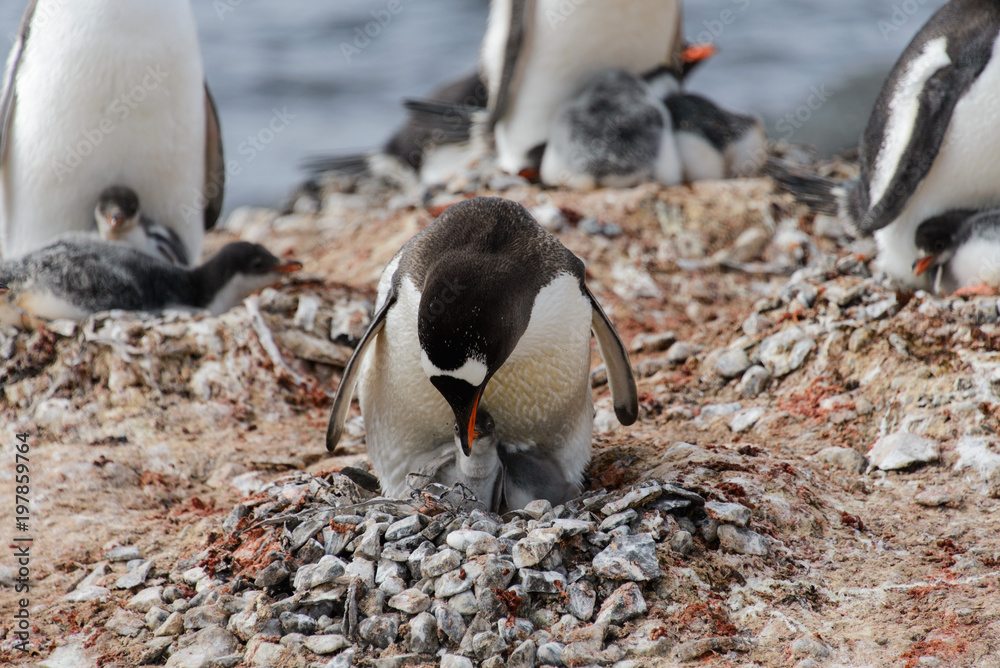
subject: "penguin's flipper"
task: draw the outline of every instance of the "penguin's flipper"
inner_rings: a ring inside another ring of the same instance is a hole
[[[327,450],[333,452],[343,434],[344,423],[350,406],[361,365],[368,348],[374,341],[385,325],[386,317],[389,309],[396,301],[393,293],[376,314],[345,367],[343,375],[331,411],[326,438]]]
[[[625,346],[611,323],[589,288],[585,288],[592,307],[592,329],[597,339],[599,349],[607,370],[616,416],[622,425],[632,425],[638,417],[638,399],[636,383]]]
[[[511,100],[512,89],[523,68],[520,58],[522,50],[527,42],[527,37],[533,25],[537,0],[511,0],[511,18],[499,80],[487,82],[490,94],[488,104],[489,115],[486,129],[491,132],[500,118],[504,115]]]
[[[221,214],[224,194],[226,175],[221,128],[218,114],[214,100],[206,83],[204,87],[205,91],[206,124],[205,149],[205,175],[204,192],[206,199],[206,203],[204,211],[204,224],[206,231],[213,228]]]
[[[28,37],[30,25],[37,5],[37,0],[31,0],[28,5],[11,49],[0,95],[0,166],[6,161],[6,150],[10,139],[9,135],[12,125],[16,96],[15,89],[17,76],[24,50]]]
[[[899,216],[934,164],[949,129],[956,106],[976,82],[994,56],[994,44],[1000,23],[1000,16],[994,3],[954,2],[945,4],[918,33],[891,72],[877,100],[870,120],[861,138],[862,173],[870,187],[856,189],[847,204],[860,232],[870,234],[888,225]]]

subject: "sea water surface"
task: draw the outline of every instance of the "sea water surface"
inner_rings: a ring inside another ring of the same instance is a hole
[[[239,173],[228,177],[225,209],[243,205],[280,205],[304,175],[298,165],[309,155],[367,149],[381,144],[405,115],[398,102],[404,97],[421,96],[441,82],[474,69],[488,9],[487,0],[192,0],[201,38],[207,77],[220,110],[227,159],[237,161]],[[714,42],[720,52],[693,75],[688,87],[731,109],[757,112],[765,119],[769,136],[815,144],[826,154],[855,144],[886,72],[918,29],[945,2],[938,0],[689,0],[685,5],[685,33],[691,42]],[[14,35],[27,0],[4,0],[0,5],[0,35]],[[568,6],[601,0],[564,0]]]

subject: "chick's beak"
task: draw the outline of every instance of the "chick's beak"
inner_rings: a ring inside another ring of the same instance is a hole
[[[302,268],[302,263],[295,260],[289,260],[273,268],[273,271],[277,273],[286,274],[294,273]]]
[[[122,215],[112,214],[106,217],[111,229],[116,229],[121,226],[125,219]]]
[[[9,291],[9,289],[6,285],[2,284],[0,284],[0,296],[4,295],[5,294]]]
[[[682,61],[687,64],[691,64],[703,61],[715,55],[717,50],[715,46],[709,43],[691,45],[684,49],[681,54]]]
[[[913,264],[912,268],[914,275],[922,275],[933,263],[937,256],[937,254],[931,254],[916,260]]]

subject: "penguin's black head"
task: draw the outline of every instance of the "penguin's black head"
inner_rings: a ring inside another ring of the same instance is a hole
[[[284,261],[274,255],[261,245],[247,242],[233,242],[223,247],[210,261],[225,273],[231,276],[242,274],[250,276],[262,276],[270,274],[284,274],[291,273],[301,268],[302,264],[294,260]]]
[[[224,312],[251,294],[275,283],[285,274],[291,273],[301,268],[301,263],[293,260],[284,261],[272,254],[262,246],[247,242],[235,242],[226,245],[215,255],[194,271],[195,280],[199,284],[197,306],[205,307],[216,314]]]
[[[418,315],[418,334],[425,373],[453,410],[459,441],[465,454],[470,454],[470,444],[477,436],[477,411],[486,385],[511,354],[530,320],[533,296],[525,293],[516,282],[503,279],[508,270],[489,263],[496,258],[445,257],[428,273],[421,294]]]
[[[100,194],[95,211],[95,216],[100,227],[107,225],[109,230],[113,231],[136,219],[139,213],[139,198],[133,189],[123,186],[111,186],[104,189]]]
[[[965,222],[977,212],[971,210],[953,210],[930,218],[921,223],[915,233],[914,242],[921,255],[913,264],[913,271],[915,275],[922,275],[930,266],[945,264],[950,260],[958,241]]]

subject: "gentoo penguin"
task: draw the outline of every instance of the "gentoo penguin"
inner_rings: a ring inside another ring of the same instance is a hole
[[[122,243],[104,241],[82,233],[71,233],[47,246],[20,258],[0,263],[0,282],[9,288],[9,292],[0,304],[0,322],[15,326],[31,323],[33,318],[48,320],[63,318],[81,319],[95,312],[114,309],[148,311],[159,311],[169,307],[206,309],[214,315],[220,314],[239,303],[248,295],[274,283],[284,275],[302,267],[298,262],[280,260],[261,246],[245,242],[230,243],[198,268],[180,268]]]
[[[909,44],[885,81],[859,145],[860,178],[842,185],[821,177],[787,184],[793,192],[805,190],[804,200],[819,201],[818,209],[836,210],[863,234],[874,234],[879,248],[877,267],[901,283],[917,288],[929,288],[927,275],[915,276],[910,268],[918,256],[914,232],[923,221],[951,210],[963,208],[986,209],[1000,205],[1000,135],[995,126],[1000,114],[1000,58],[995,57],[1000,24],[1000,5],[992,0],[952,0],[931,17]]]
[[[618,69],[637,75],[664,64],[681,68],[681,3],[677,0],[602,0],[598,2],[566,2],[562,0],[492,0],[487,27],[480,53],[480,70],[489,92],[489,120],[486,128],[493,133],[500,168],[511,173],[540,169],[540,147],[548,141],[548,131],[560,105],[575,95],[596,75],[603,71]]]
[[[611,70],[599,74],[577,95],[563,103],[555,114],[541,161],[540,177],[544,184],[587,190],[598,186],[627,187],[654,180],[669,186],[682,182],[683,170],[670,118],[662,102],[652,95],[650,89],[641,78],[622,70]]]
[[[121,186],[110,186],[101,192],[94,214],[100,236],[104,239],[112,241],[121,241],[146,252],[180,266],[188,266],[187,254],[182,242],[175,232],[169,228],[157,225],[141,212],[138,197],[132,189]]]
[[[471,124],[466,116],[447,113],[431,115],[415,115],[411,113],[410,118],[388,141],[381,150],[374,153],[342,156],[320,156],[305,161],[305,168],[315,173],[336,172],[347,174],[366,174],[385,177],[404,183],[416,180],[425,184],[437,183],[448,179],[459,169],[471,162],[476,152],[472,142]],[[484,109],[487,102],[486,88],[478,73],[472,73],[445,84],[428,95],[427,101],[454,105],[461,109]]]
[[[643,76],[654,95],[663,102],[671,119],[680,162],[683,167],[683,181],[690,182],[707,179],[719,179],[753,175],[760,169],[767,154],[767,138],[762,122],[757,117],[725,111],[710,100],[700,95],[683,92],[682,79],[671,68],[661,67]],[[689,68],[699,62],[686,60]]]
[[[914,275],[921,275],[927,272],[933,286],[933,291],[938,294],[993,294],[1000,285],[1000,209],[978,212],[971,210],[954,210],[924,221],[917,229],[915,240],[920,256],[913,266]]]
[[[138,194],[149,217],[178,234],[191,262],[200,256],[204,231],[214,225],[220,213],[225,175],[218,118],[205,82],[196,28],[188,0],[31,0],[9,57],[0,105],[0,234],[3,256],[9,259],[42,247],[63,232],[93,230],[92,213],[101,190],[109,183],[126,183]]]
[[[495,417],[499,440],[538,448],[553,460],[570,483],[578,483],[589,457],[594,413],[589,381],[591,330],[607,366],[616,413],[622,425],[637,420],[637,392],[627,354],[615,330],[586,285],[583,263],[532,218],[521,204],[503,199],[477,197],[452,205],[435,222],[404,245],[382,273],[372,322],[346,367],[332,408],[326,447],[332,451],[340,439],[355,385],[359,383],[360,407],[365,420],[369,456],[387,495],[406,495],[405,479],[419,459],[451,438],[456,424],[462,452],[469,453],[480,405]]]
[[[522,508],[535,499],[546,499],[556,506],[580,495],[580,488],[569,482],[556,462],[536,448],[520,448],[500,442],[497,436],[494,420],[487,410],[480,408],[476,414],[475,437],[470,444],[469,455],[462,451],[457,424],[453,445],[445,446],[435,453],[430,464],[418,466],[418,473],[446,486],[464,485],[489,511],[501,513]]]

